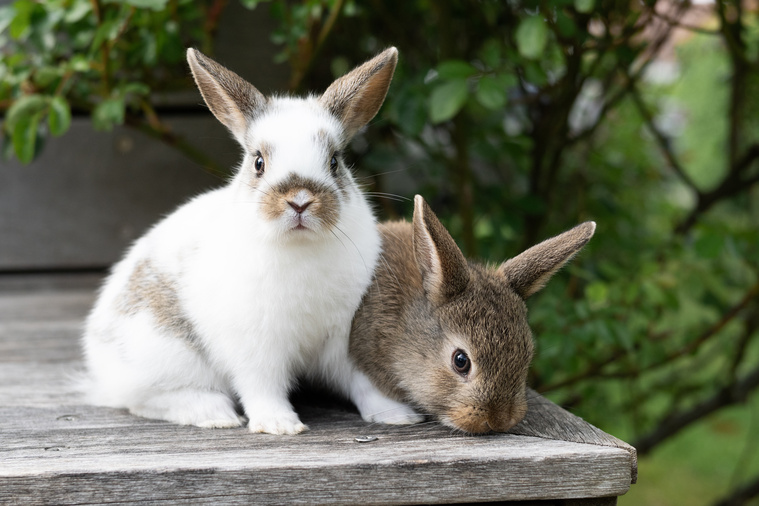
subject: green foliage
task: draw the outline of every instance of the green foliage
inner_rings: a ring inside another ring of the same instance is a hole
[[[517,45],[519,52],[524,58],[533,60],[542,56],[548,41],[549,30],[546,23],[540,14],[528,17],[521,21],[517,29],[515,34]]]
[[[151,108],[148,94],[186,86],[183,51],[189,46],[208,43],[208,30],[213,29],[203,21],[209,5],[189,0],[52,0],[44,2],[18,0],[0,9],[0,110],[6,109],[6,116],[1,127],[4,142],[23,163],[33,160],[47,134],[59,136],[69,130],[73,113],[91,115],[95,129],[106,129],[125,123],[127,112]]]
[[[759,312],[759,201],[756,159],[740,175],[733,161],[751,154],[748,147],[759,143],[757,115],[730,115],[733,89],[725,85],[745,58],[754,58],[745,75],[757,75],[758,36],[745,38],[744,52],[732,59],[720,31],[678,44],[679,77],[668,82],[645,72],[670,34],[645,31],[655,17],[656,1],[632,9],[626,4],[585,0],[525,3],[416,2],[378,2],[333,33],[322,54],[341,61],[359,62],[386,45],[398,45],[401,60],[381,117],[366,134],[369,148],[355,152],[363,168],[373,171],[383,192],[399,170],[424,194],[467,254],[498,262],[524,248],[589,218],[598,222],[598,232],[584,252],[529,303],[538,352],[533,366],[532,385],[586,418],[633,441],[656,431],[674,413],[684,413],[759,369],[759,322],[750,316]],[[387,216],[410,216],[410,206],[384,201]],[[305,82],[307,88],[322,89],[332,77],[313,72]],[[757,34],[755,13],[744,11],[745,34]],[[722,188],[711,205],[699,204],[714,188]],[[737,153],[729,154],[728,138],[738,135]],[[730,188],[727,178],[749,181]]]

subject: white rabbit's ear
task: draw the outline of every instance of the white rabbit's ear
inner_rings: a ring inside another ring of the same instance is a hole
[[[543,288],[550,278],[579,251],[588,242],[595,232],[596,226],[595,222],[589,221],[575,227],[555,237],[548,239],[532,247],[515,257],[506,261],[499,267],[498,272],[504,275],[512,287],[522,298],[526,298]]]
[[[190,48],[187,51],[187,59],[196,83],[207,105],[218,120],[228,128],[238,141],[242,141],[248,125],[248,121],[255,116],[257,110],[263,108],[266,103],[266,98],[252,85],[233,72],[220,65],[197,50]]]
[[[413,226],[413,248],[417,264],[421,272],[425,291],[428,297],[433,303],[440,305],[446,302],[465,289],[469,281],[469,268],[465,258],[453,239],[426,202],[420,195],[416,195],[414,201]]]
[[[391,47],[332,83],[320,99],[320,103],[343,123],[348,140],[375,116],[385,99],[396,66],[398,53],[396,48]]]

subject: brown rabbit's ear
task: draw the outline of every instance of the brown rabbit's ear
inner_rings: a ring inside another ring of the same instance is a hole
[[[196,83],[207,105],[218,120],[228,128],[238,141],[242,141],[247,128],[249,119],[255,115],[256,111],[265,105],[266,99],[256,88],[233,72],[220,65],[197,50],[191,48],[187,49],[187,59]]]
[[[576,254],[593,236],[596,226],[595,222],[589,221],[575,227],[561,234],[532,247],[515,257],[505,262],[498,268],[498,272],[506,276],[513,289],[523,298],[527,298],[543,288],[552,275],[556,272]]]
[[[321,104],[342,122],[348,139],[354,136],[356,132],[370,121],[377,113],[385,98],[393,76],[397,61],[397,48],[391,47],[332,83],[319,100]]]
[[[426,202],[420,195],[416,195],[414,201],[413,228],[413,242],[415,258],[422,275],[425,292],[433,303],[441,305],[465,289],[469,281],[469,272],[466,259],[448,232],[438,219]]]

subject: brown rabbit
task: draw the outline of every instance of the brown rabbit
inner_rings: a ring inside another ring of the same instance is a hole
[[[589,241],[595,230],[595,222],[587,222],[531,248],[495,268],[467,261],[449,234],[420,195],[414,199],[413,223],[396,222],[380,225],[384,250],[372,283],[353,321],[349,353],[357,365],[385,395],[435,417],[444,424],[470,433],[503,432],[517,424],[526,414],[526,377],[533,354],[533,344],[524,300],[542,288],[552,275],[568,261]]]

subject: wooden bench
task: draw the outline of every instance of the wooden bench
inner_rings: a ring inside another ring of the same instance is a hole
[[[243,429],[201,429],[134,417],[122,410],[86,406],[71,387],[71,374],[81,367],[79,343],[82,322],[93,301],[99,275],[34,276],[0,276],[0,504],[69,504],[150,502],[236,504],[262,503],[297,504],[406,504],[500,502],[504,504],[611,505],[637,480],[636,450],[534,393],[526,419],[509,433],[470,437],[433,423],[399,427],[365,424],[350,405],[333,402],[315,402],[304,394],[295,400],[297,410],[311,431],[290,437],[251,434]]]

